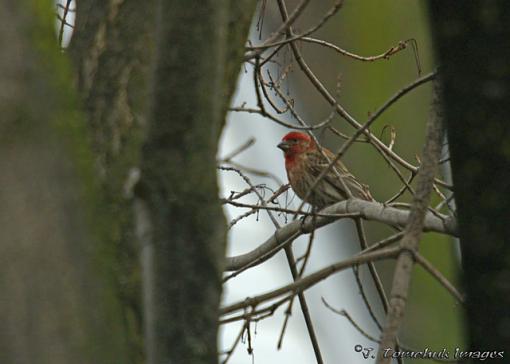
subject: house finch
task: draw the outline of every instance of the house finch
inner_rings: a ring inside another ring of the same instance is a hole
[[[289,182],[295,193],[303,200],[318,208],[322,208],[337,202],[347,199],[347,194],[338,176],[333,169],[329,170],[315,187],[313,191],[309,192],[316,179],[335,157],[333,153],[327,149],[322,147],[322,154],[314,140],[309,135],[299,132],[290,132],[284,136],[278,147],[284,152],[285,162],[285,166]],[[373,201],[367,186],[361,183],[351,174],[340,160],[337,160],[333,166],[342,178],[345,185],[347,185],[353,196],[368,201]],[[328,157],[329,161],[323,156],[324,155]]]

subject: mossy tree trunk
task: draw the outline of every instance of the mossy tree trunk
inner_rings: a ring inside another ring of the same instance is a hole
[[[220,298],[226,235],[226,227],[222,210],[218,200],[216,157],[219,139],[225,119],[226,107],[233,92],[240,66],[243,48],[255,1],[209,1],[193,4],[180,1],[159,1],[159,10],[157,54],[153,90],[153,105],[149,120],[148,136],[143,149],[140,201],[147,216],[150,235],[148,242],[151,250],[145,268],[147,272],[147,342],[149,363],[217,363],[218,309]]]
[[[92,156],[87,140],[85,125],[77,110],[77,99],[73,96],[69,66],[58,50],[54,29],[53,3],[49,1],[25,1],[3,2],[0,6],[0,41],[3,53],[0,63],[0,109],[3,113],[0,125],[0,288],[2,295],[0,302],[0,319],[2,323],[0,338],[0,363],[46,363],[51,364],[128,362],[120,301],[114,290],[114,257],[105,239],[109,221],[95,181]]]
[[[510,352],[510,225],[508,221],[510,214],[510,99],[510,50],[506,45],[510,36],[510,3],[503,1],[489,1],[457,2],[430,1],[431,20],[442,80],[443,100],[458,214],[462,253],[463,281],[467,296],[467,322],[470,351],[504,351],[506,358]]]
[[[107,239],[115,253],[116,283],[116,293],[122,302],[125,329],[128,334],[131,361],[135,363],[143,362],[142,318],[139,253],[134,234],[132,201],[129,183],[131,171],[138,166],[149,97],[149,72],[154,52],[155,0],[141,2],[136,0],[114,1],[83,0],[78,2],[75,29],[70,49],[70,55],[75,67],[75,79],[86,116],[89,136],[94,157],[95,172],[100,184],[105,207],[111,218]]]

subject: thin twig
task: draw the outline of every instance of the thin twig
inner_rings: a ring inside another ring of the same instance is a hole
[[[302,37],[312,34],[321,28],[330,18],[336,14],[343,4],[343,0],[337,0],[333,6],[325,14],[322,18],[317,24],[306,31],[302,34],[291,38],[287,37],[284,40],[275,42],[278,37],[271,37],[265,41],[262,45],[258,46],[252,46],[246,47],[252,51],[248,52],[243,59],[246,61],[255,57],[261,54],[265,49],[273,47],[281,47]],[[289,24],[289,19],[293,17],[292,13],[284,23],[289,25],[284,29],[285,33],[290,28],[292,24]],[[280,28],[284,27],[282,25]],[[281,33],[277,35],[281,35]]]
[[[403,236],[403,232],[399,232],[386,238],[364,249],[359,253],[362,254],[382,248],[386,247],[394,243],[399,241],[402,237]]]
[[[261,48],[259,48],[250,54],[245,57],[245,61],[259,56],[265,48],[268,48],[264,44],[271,44],[285,33],[297,19],[306,7],[311,0],[302,0],[295,9],[285,21],[281,24],[277,30],[270,35],[270,36],[264,43]]]
[[[279,185],[283,185],[284,184],[282,180],[281,181],[279,177],[272,173],[262,170],[246,166],[237,162],[231,160],[225,163],[235,168],[243,171],[249,174],[272,179],[274,181]]]
[[[358,325],[355,321],[348,313],[345,309],[339,310],[331,306],[324,298],[325,297],[321,297],[321,299],[326,308],[327,308],[336,314],[345,317],[357,331],[369,340],[374,342],[376,343],[380,342],[375,337],[369,334]]]
[[[226,356],[222,362],[222,364],[227,364],[229,360],[234,352],[244,333],[247,327],[247,323],[245,322],[242,327],[239,333],[236,337],[233,344],[229,350],[227,351]]]
[[[387,60],[393,55],[407,48],[408,44],[413,41],[411,40],[400,41],[397,45],[390,48],[388,50],[381,54],[373,56],[361,56],[343,49],[333,44],[326,41],[309,37],[301,37],[300,40],[305,42],[318,44],[334,50],[340,54],[354,59],[360,61],[368,62],[372,62],[383,59]]]
[[[322,364],[323,362],[322,356],[313,324],[303,292],[298,292],[298,297],[305,322],[312,345],[318,364]],[[298,276],[295,264],[295,260],[290,243],[284,247],[284,249],[288,263],[293,279],[294,280],[298,279]],[[268,207],[266,202],[251,182],[248,177],[239,171],[236,171],[254,191],[259,198],[260,202],[263,207]],[[267,214],[276,228],[279,229],[280,225],[276,219],[270,211],[266,209]]]
[[[381,303],[384,311],[387,315],[389,305],[387,297],[381,280],[375,266],[374,262],[368,262],[367,265],[378,294]],[[363,226],[362,220],[358,218],[355,221],[361,248],[362,251],[368,249],[368,245]],[[368,297],[364,297],[364,301],[367,308],[371,316],[378,327],[382,332],[382,327],[376,317],[374,312],[373,312],[368,300]],[[362,297],[364,293],[362,284],[358,277],[356,277],[359,281],[360,290],[363,292]],[[403,359],[399,357],[396,361],[400,364],[403,364]],[[399,348],[399,343],[397,342],[396,350],[400,349]]]
[[[297,276],[298,279],[302,277],[311,253],[311,250],[315,235],[315,230],[312,230],[310,234],[305,254],[303,255],[304,259]],[[280,349],[282,345],[285,331],[292,312],[292,308],[294,300],[295,299],[291,299],[285,312],[284,323],[283,321],[282,327],[277,345],[277,348]],[[315,220],[317,216],[312,209],[312,223],[313,225]],[[300,260],[296,260],[296,264]]]
[[[346,310],[339,310],[333,307],[322,297],[322,301],[326,307],[334,313],[340,316],[345,317],[354,328],[362,335],[369,340],[375,343],[379,344],[381,342],[376,338],[369,334],[363,329],[361,327],[352,317]],[[441,363],[460,363],[460,361],[453,359],[448,359],[432,357],[430,360],[435,361]],[[400,345],[401,350],[412,352],[417,352],[421,350],[413,349],[404,345]]]
[[[396,194],[386,201],[385,200],[385,204],[390,204],[397,200],[406,190],[410,190],[414,196],[414,192],[410,185],[412,181],[416,175],[414,172],[411,172],[409,177],[405,184],[402,187]]]
[[[251,137],[245,142],[236,148],[220,160],[223,162],[229,162],[230,160],[243,152],[253,145],[254,145],[255,141],[255,138]]]
[[[70,7],[72,0],[67,0],[65,6],[62,6],[63,10],[63,15],[61,18],[59,14],[57,14],[57,18],[60,20],[60,24],[58,36],[58,43],[61,48],[63,48],[63,43],[62,45],[63,40],[63,36],[65,24],[66,25],[72,28],[73,28],[73,25],[68,23],[66,20]]]
[[[459,303],[464,303],[464,295],[461,294],[449,280],[422,255],[418,252],[415,252],[415,259],[417,263],[418,263],[438,281]]]

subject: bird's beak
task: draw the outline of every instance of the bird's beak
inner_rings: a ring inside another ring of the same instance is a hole
[[[287,142],[285,141],[283,141],[281,142],[276,146],[284,152],[288,151],[290,148],[290,144]]]

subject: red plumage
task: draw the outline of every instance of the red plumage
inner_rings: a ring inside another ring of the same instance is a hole
[[[347,199],[347,194],[334,170],[330,169],[315,187],[312,192],[308,192],[316,179],[335,157],[334,153],[323,147],[319,148],[315,142],[309,135],[299,132],[290,132],[284,136],[278,147],[283,150],[285,159],[285,166],[289,182],[295,193],[303,200],[318,208],[322,208],[337,202]],[[367,185],[362,184],[351,174],[340,160],[336,160],[333,167],[342,178],[345,185],[347,185],[350,191],[354,197],[369,201],[373,201]]]

